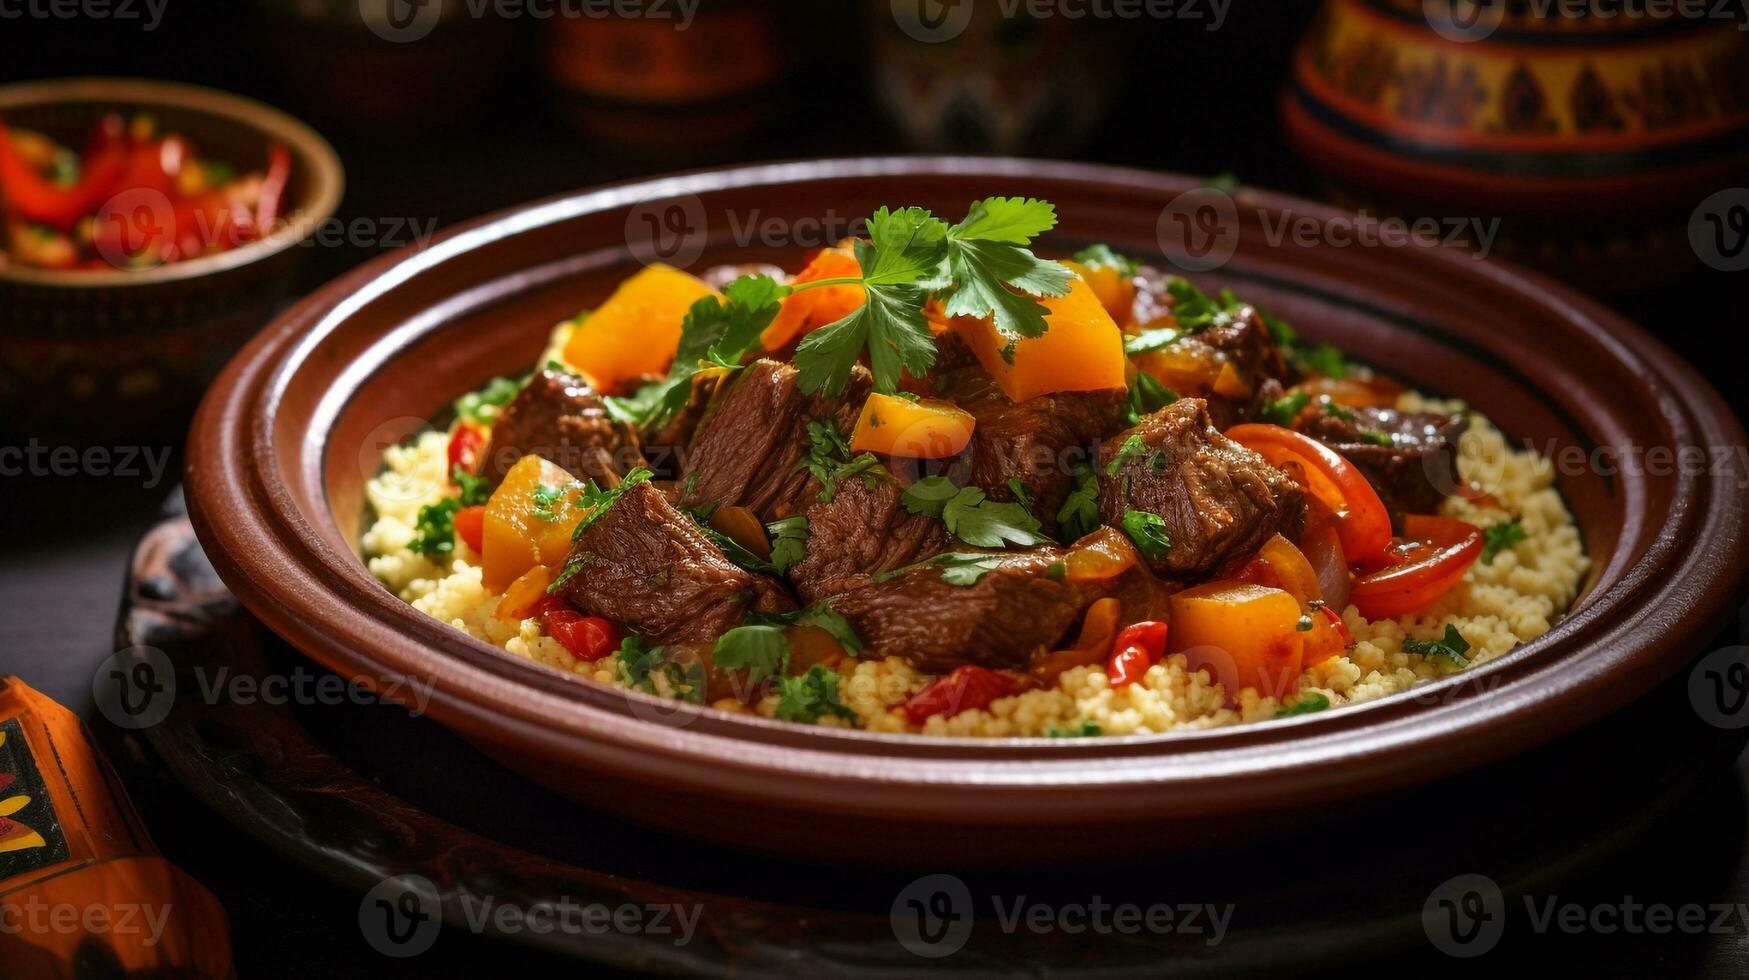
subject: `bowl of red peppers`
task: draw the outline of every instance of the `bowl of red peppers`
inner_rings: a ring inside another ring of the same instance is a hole
[[[345,181],[339,160],[327,142],[306,125],[259,102],[209,89],[147,80],[94,78],[20,83],[0,88],[0,420],[10,434],[57,443],[87,444],[124,438],[167,439],[179,434],[196,400],[217,370],[269,317],[288,292],[304,245],[338,207]]]

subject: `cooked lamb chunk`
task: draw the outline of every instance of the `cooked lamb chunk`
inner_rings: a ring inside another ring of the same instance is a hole
[[[869,575],[880,574],[911,565],[945,551],[951,544],[942,521],[908,512],[901,501],[905,489],[885,471],[872,471],[867,477],[857,476],[840,482],[830,500],[809,499],[804,512],[810,525],[804,558],[789,569],[789,577],[804,601],[810,602],[844,590]]]
[[[831,423],[842,436],[849,434],[871,385],[866,371],[855,371],[845,392],[838,396],[808,395],[799,390],[797,371],[792,365],[761,359],[746,367],[715,396],[698,428],[683,467],[682,506],[742,506],[750,508],[761,520],[770,521],[799,514],[819,488],[813,475],[800,466],[811,446],[808,423],[822,420]]]
[[[707,644],[741,623],[747,612],[778,613],[794,610],[795,604],[776,578],[747,571],[732,563],[700,529],[649,482],[633,485],[586,526],[568,554],[566,569],[572,573],[560,588],[565,598],[583,612],[600,616],[654,644]]]
[[[1163,596],[1163,586],[1139,567],[1117,580],[1071,583],[1055,567],[1066,553],[1060,548],[1045,547],[1019,552],[952,552],[953,556],[978,554],[1001,562],[970,585],[956,584],[944,576],[944,568],[933,563],[911,568],[883,582],[879,576],[863,576],[858,585],[830,598],[830,606],[849,620],[869,649],[862,656],[898,656],[925,673],[945,673],[965,663],[1000,669],[1025,669],[1033,657],[1058,647],[1081,622],[1087,608],[1099,598],[1116,593],[1131,596],[1137,618],[1155,615],[1163,603],[1141,598],[1148,595]]]
[[[534,454],[549,460],[581,479],[592,479],[605,486],[616,486],[623,475],[645,463],[635,431],[611,418],[598,395],[580,378],[547,369],[536,374],[499,415],[492,428],[492,436],[478,473],[495,486],[522,456]]]
[[[1347,417],[1325,411],[1303,413],[1296,425],[1300,430],[1320,440],[1355,465],[1365,475],[1395,519],[1404,514],[1435,514],[1445,498],[1460,486],[1456,468],[1457,445],[1469,422],[1462,416],[1433,413],[1409,413],[1387,408],[1360,407],[1348,410]]]
[[[1294,529],[1303,516],[1303,494],[1289,475],[1266,462],[1261,456],[1227,439],[1215,429],[1203,399],[1185,398],[1144,418],[1139,425],[1104,442],[1100,454],[1100,514],[1107,524],[1122,528],[1127,511],[1141,511],[1161,516],[1170,545],[1163,553],[1149,556],[1152,570],[1168,579],[1187,580],[1210,576],[1232,561],[1249,556],[1280,528]]]

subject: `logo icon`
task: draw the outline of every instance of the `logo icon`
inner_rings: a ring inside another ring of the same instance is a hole
[[[1737,645],[1716,650],[1699,661],[1691,672],[1688,683],[1688,691],[1691,702],[1698,715],[1710,724],[1723,729],[1738,729],[1749,726],[1749,646]]]
[[[1471,43],[1487,39],[1502,25],[1505,15],[1505,3],[1501,0],[1423,0],[1424,16],[1435,33],[1447,40],[1459,43]]]
[[[641,202],[629,210],[625,224],[626,242],[634,257],[643,265],[661,262],[683,269],[689,267],[702,255],[708,239],[708,221],[703,201],[695,195],[687,194],[679,197]]]
[[[1236,252],[1239,236],[1238,209],[1231,196],[1217,188],[1199,188],[1179,194],[1161,213],[1156,225],[1157,240],[1163,253],[1172,264],[1187,272],[1208,272],[1224,266]]]
[[[435,943],[442,928],[440,899],[435,885],[427,878],[417,875],[403,875],[382,880],[366,894],[360,904],[358,919],[361,932],[369,945],[379,953],[394,958],[407,958],[427,952]]]
[[[99,665],[92,683],[93,696],[100,714],[117,727],[129,730],[143,730],[160,724],[167,718],[174,705],[177,688],[174,666],[164,652],[152,647],[135,646],[118,651]]]
[[[1749,188],[1731,188],[1714,193],[1700,204],[1691,217],[1689,225],[1689,238],[1692,249],[1701,260],[1715,270],[1729,272],[1749,270]]]
[[[916,879],[899,892],[891,907],[891,921],[895,937],[907,951],[924,958],[942,958],[959,951],[969,939],[974,922],[971,893],[964,881],[952,874],[933,874]]]
[[[924,43],[944,43],[959,37],[968,26],[973,15],[973,0],[891,0],[892,14],[895,22],[902,32],[914,40]]]
[[[369,29],[379,37],[392,43],[409,43],[421,40],[432,32],[443,15],[444,0],[359,0],[360,15]]]
[[[1492,879],[1480,874],[1467,874],[1448,879],[1431,892],[1423,906],[1422,920],[1425,933],[1434,947],[1447,955],[1459,958],[1471,958],[1485,954],[1497,946],[1505,927],[1505,901],[1499,887]]]

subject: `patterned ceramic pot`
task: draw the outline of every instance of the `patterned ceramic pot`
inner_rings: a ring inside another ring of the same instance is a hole
[[[1418,217],[1503,219],[1495,250],[1599,290],[1626,290],[1664,281],[1699,264],[1689,241],[1689,223],[1704,221],[1702,203],[1717,192],[1749,181],[1749,42],[1738,6],[1694,1],[1663,6],[1551,0],[1545,3],[1455,0],[1327,0],[1297,53],[1282,106],[1286,130],[1294,147],[1330,179],[1333,194],[1347,204]]]
[[[285,145],[293,157],[287,222],[267,237],[231,251],[149,269],[56,271],[0,266],[0,431],[16,438],[78,444],[117,439],[167,440],[179,437],[205,385],[241,343],[266,322],[287,291],[310,232],[335,214],[344,181],[339,160],[325,140],[301,123],[261,103],[203,88],[115,78],[26,83],[0,88],[0,114],[10,123],[76,143],[104,111],[150,111],[168,131],[185,134],[198,148],[247,170],[263,167],[270,141]]]

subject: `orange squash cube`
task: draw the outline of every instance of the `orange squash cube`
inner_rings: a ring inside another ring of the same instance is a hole
[[[938,459],[952,457],[962,452],[971,440],[976,421],[971,414],[949,402],[925,399],[915,401],[896,395],[875,393],[868,396],[851,438],[851,451],[921,459]]]
[[[695,301],[717,293],[695,276],[663,264],[651,264],[623,282],[609,298],[575,328],[562,353],[566,362],[586,375],[594,385],[605,391],[617,391],[625,382],[646,375],[664,374],[669,368],[678,348],[684,317]]]
[[[1223,685],[1230,701],[1247,686],[1265,695],[1282,696],[1296,690],[1302,667],[1305,639],[1298,627],[1303,612],[1298,601],[1286,591],[1253,584],[1230,582],[1212,582],[1176,593],[1171,597],[1170,650],[1185,654],[1191,669],[1205,669]]]
[[[571,532],[583,515],[573,505],[581,490],[569,490],[563,499],[543,508],[535,496],[536,489],[560,490],[575,482],[570,473],[541,457],[530,455],[519,459],[486,504],[482,544],[483,584],[490,592],[501,593],[536,565],[552,565],[562,562],[568,552]],[[547,521],[544,515],[556,517]]]
[[[1046,320],[1049,329],[1038,338],[1022,339],[1016,344],[1012,363],[1002,357],[1007,340],[988,319],[957,318],[953,326],[1005,393],[1016,402],[1055,392],[1119,389],[1127,387],[1127,364],[1121,331],[1090,285],[1077,277],[1066,296],[1041,298],[1040,302],[1049,310]]]

